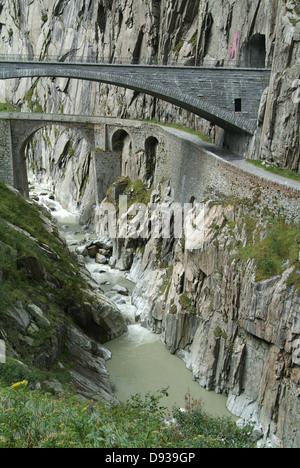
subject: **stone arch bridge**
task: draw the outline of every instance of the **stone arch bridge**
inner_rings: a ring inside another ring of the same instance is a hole
[[[163,133],[160,126],[138,121],[100,117],[87,117],[71,115],[61,115],[11,112],[7,113],[1,112],[0,117],[0,179],[13,186],[25,196],[29,196],[26,157],[26,147],[37,131],[52,125],[65,127],[79,132],[87,142],[89,150],[93,155],[94,166],[97,184],[94,190],[99,201],[103,199],[109,186],[122,174],[126,173],[125,165],[129,162],[122,160],[122,151],[126,138],[129,143],[128,149],[131,156],[140,153],[149,158],[155,163],[157,149],[162,139]],[[152,167],[153,176],[155,167]]]
[[[37,131],[51,125],[67,127],[81,133],[86,140],[93,155],[95,178],[95,203],[103,200],[110,185],[121,175],[128,175],[126,165],[137,166],[134,162],[145,158],[144,162],[149,160],[151,164],[146,164],[149,173],[142,175],[147,180],[152,182],[151,177],[155,177],[154,181],[155,187],[164,180],[169,180],[172,198],[178,203],[188,203],[192,198],[199,201],[209,197],[227,196],[253,199],[254,194],[261,193],[261,203],[277,212],[281,208],[286,216],[298,221],[300,217],[299,208],[299,187],[275,180],[262,174],[258,175],[251,164],[248,168],[240,166],[241,158],[233,156],[218,156],[220,148],[199,139],[195,142],[191,135],[166,127],[138,121],[109,118],[25,113],[10,112],[12,113],[0,113],[0,179],[14,186],[26,196],[28,196],[27,168],[25,157],[26,146]],[[141,178],[141,173],[133,174],[133,178]],[[117,201],[118,194],[114,194]]]
[[[98,64],[78,62],[74,63],[53,61],[29,61],[21,57],[0,57],[0,80],[28,77],[59,77],[86,80],[109,84],[127,88],[159,98],[189,111],[209,121],[230,132],[253,135],[255,131],[260,103],[263,92],[269,84],[271,69],[253,68],[233,68],[216,67],[212,68],[183,66]]]

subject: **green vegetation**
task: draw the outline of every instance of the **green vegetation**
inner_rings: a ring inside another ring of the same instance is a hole
[[[124,176],[120,176],[109,188],[107,192],[107,200],[114,204],[119,202],[118,198],[121,194],[127,196],[128,208],[135,203],[140,203],[146,205],[150,203],[153,186],[149,189],[141,180],[131,181],[130,177]],[[117,200],[115,198],[111,193],[115,192]]]
[[[12,104],[8,102],[0,102],[0,112],[20,112],[20,109],[19,109]]]
[[[216,338],[222,338],[226,340],[228,337],[226,333],[222,328],[218,326],[214,331],[214,334]]]
[[[123,404],[112,401],[111,403],[81,401],[71,394],[62,394],[54,396],[44,392],[30,389],[30,383],[25,379],[14,383],[9,388],[3,385],[0,389],[0,448],[190,448],[254,448],[251,436],[253,428],[249,425],[239,428],[233,421],[223,418],[215,418],[207,415],[194,400],[185,414],[178,409],[174,409],[173,415],[178,423],[167,423],[171,416],[165,408],[160,405],[161,397],[168,393],[166,389],[153,395],[148,393],[143,399],[140,394],[133,396],[131,400]],[[187,396],[186,401],[190,401]]]
[[[195,48],[197,44],[198,36],[198,30],[197,30],[189,41],[189,45],[190,44]]]
[[[38,99],[38,94],[36,89],[38,84],[38,80],[36,80],[31,87],[25,94],[23,102],[27,102],[29,109],[34,113],[43,113],[43,110],[41,105]]]
[[[227,220],[221,227],[213,223],[210,228],[215,229],[217,236],[222,230],[226,229],[232,238],[230,245],[234,252],[227,263],[230,265],[234,259],[242,261],[245,266],[249,259],[254,259],[256,267],[256,281],[267,280],[274,276],[280,275],[288,268],[293,268],[293,272],[288,276],[287,285],[290,287],[295,286],[300,292],[300,263],[299,259],[300,245],[300,224],[294,223],[285,219],[281,214],[280,209],[277,214],[260,204],[260,200],[261,194],[259,190],[255,190],[252,199],[247,198],[241,199],[234,197],[227,197],[222,201],[215,201],[214,204],[222,204],[224,207],[230,205],[235,206],[235,221],[231,221]]]
[[[40,282],[29,277],[23,263],[29,258],[36,260],[36,264],[44,268],[57,282],[60,286],[59,293],[61,300],[73,297],[80,303],[85,300],[80,292],[84,282],[78,274],[79,269],[61,241],[56,230],[52,233],[45,229],[45,220],[41,216],[40,210],[22,196],[7,188],[4,183],[0,180],[0,271],[5,272],[5,281],[0,283],[0,295],[1,299],[0,310],[20,299],[27,300],[31,303],[33,299],[42,296],[49,287],[44,281]],[[43,214],[47,217],[47,211]]]
[[[152,186],[149,190],[146,186],[140,179],[137,180],[133,182],[129,181],[129,184],[124,194],[128,196],[128,205],[130,206],[135,203],[140,203],[146,205],[150,204],[151,195],[153,190]]]
[[[268,232],[262,239],[258,238],[260,232],[258,219],[254,217],[246,217],[244,226],[247,236],[247,246],[239,248],[239,255],[242,260],[246,262],[250,258],[254,258],[257,267],[256,276],[257,281],[268,279],[273,276],[281,275],[288,266],[294,266],[294,273],[289,277],[289,286],[295,285],[300,292],[300,267],[299,256],[300,234],[300,226],[295,224],[288,224],[282,219],[270,220],[268,224]]]
[[[182,39],[181,41],[177,43],[173,49],[173,52],[178,56],[184,44],[184,42]]]
[[[300,173],[298,173],[269,164],[265,164],[262,162],[264,161],[247,159],[247,162],[263,169],[274,174],[294,180],[300,182]]]
[[[187,294],[183,293],[179,298],[179,302],[182,308],[182,309],[194,314],[196,313],[196,307],[194,307],[190,299]]]
[[[61,384],[65,391],[70,391],[70,378],[68,368],[65,363],[66,367],[62,368],[55,366],[50,370],[52,371],[41,370],[35,367],[30,364],[24,365],[12,358],[7,357],[5,364],[0,364],[0,388],[10,387],[17,382],[27,380],[27,389],[34,390],[38,385],[41,389],[41,393],[50,393],[54,395],[56,394],[55,390],[46,383],[52,381],[55,379]],[[1,435],[1,428],[0,430],[0,437]]]

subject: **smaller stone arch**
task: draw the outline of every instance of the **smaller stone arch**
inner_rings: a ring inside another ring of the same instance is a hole
[[[80,123],[75,123],[67,121],[43,120],[21,120],[21,119],[11,123],[12,148],[12,152],[14,171],[14,186],[24,195],[29,197],[28,180],[26,157],[26,148],[36,133],[44,128],[55,125],[64,128],[68,128],[80,132],[83,138],[87,141],[91,151],[94,151],[94,126],[81,125]]]
[[[121,161],[121,175],[125,176],[129,176],[130,178],[134,178],[132,175],[132,149],[133,145],[131,136],[125,129],[119,129],[112,135],[111,146],[113,154],[119,154]]]
[[[155,172],[157,157],[157,153],[159,142],[157,138],[153,136],[149,136],[145,141],[145,154],[146,162],[145,160],[146,168],[146,178],[150,185],[153,183]]]
[[[126,130],[122,129],[118,129],[112,136],[111,144],[112,150],[113,151],[120,151],[122,152],[127,142],[129,149],[132,149],[132,139],[130,135]]]

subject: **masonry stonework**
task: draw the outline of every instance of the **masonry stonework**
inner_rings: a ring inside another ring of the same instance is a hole
[[[271,73],[270,69],[207,67],[154,66],[105,64],[32,62],[22,61],[22,67],[19,61],[0,61],[0,79],[6,79],[28,77],[62,77],[96,81],[134,90],[138,92],[151,95],[185,109],[227,130],[242,132],[253,135],[256,128],[259,107],[261,98],[264,91],[269,85]]]
[[[6,183],[13,186],[14,184],[14,175],[12,155],[11,135],[10,122],[8,121],[0,121],[0,179]]]
[[[138,170],[138,160],[146,154],[146,142],[150,139],[155,142],[155,187],[163,180],[169,180],[174,201],[182,204],[189,203],[192,199],[200,202],[206,199],[221,199],[225,197],[246,198],[276,213],[280,213],[290,219],[299,222],[300,218],[299,189],[278,183],[240,168],[205,148],[188,139],[178,135],[166,127],[137,121],[106,118],[26,114],[6,114],[2,113],[0,123],[0,177],[27,195],[28,191],[25,152],[26,144],[38,129],[50,124],[63,125],[77,129],[84,133],[94,157],[95,184],[96,201],[102,201],[109,186],[121,175],[127,175],[134,179],[144,177]],[[126,161],[119,145],[127,141]]]
[[[165,131],[164,138],[164,153],[160,159],[157,169],[156,176],[157,181],[170,178],[174,201],[182,203],[189,203],[192,198],[201,203],[204,199],[220,199],[227,197],[242,199],[248,199],[275,213],[279,213],[291,220],[300,222],[300,205],[299,201],[300,191],[287,185],[275,182],[269,179],[244,170],[227,161],[206,149],[200,147],[192,142]]]

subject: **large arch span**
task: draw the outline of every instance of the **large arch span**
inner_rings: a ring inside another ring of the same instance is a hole
[[[129,65],[52,62],[41,62],[10,60],[1,60],[0,65],[0,79],[15,79],[27,77],[43,77],[79,79],[109,84],[134,90],[140,93],[148,94],[187,110],[229,131],[253,135],[256,129],[258,110],[263,92],[269,84],[270,76],[270,70],[266,69],[186,67],[180,66]]]

